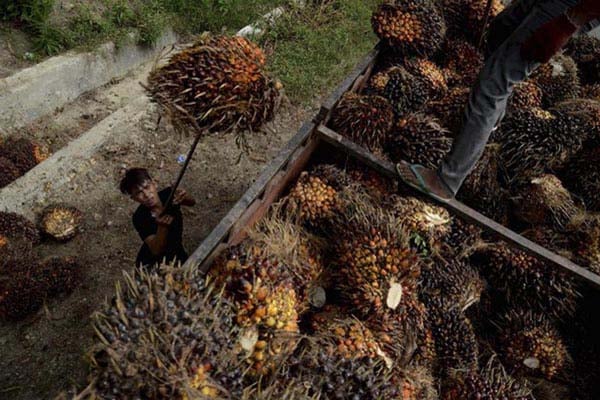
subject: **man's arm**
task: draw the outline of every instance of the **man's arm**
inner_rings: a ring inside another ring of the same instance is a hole
[[[158,226],[156,234],[148,236],[144,241],[148,246],[151,252],[155,257],[165,252],[168,243],[167,240],[170,225],[173,221],[173,217],[169,215],[163,215],[156,219]]]
[[[177,205],[190,206],[190,207],[195,205],[196,203],[195,199],[190,195],[183,189],[179,188],[180,189],[177,189],[173,200],[173,204]]]

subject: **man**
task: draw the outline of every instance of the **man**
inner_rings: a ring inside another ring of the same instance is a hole
[[[127,194],[135,201],[140,204],[134,213],[132,219],[135,228],[144,243],[138,253],[136,261],[136,266],[152,266],[164,259],[168,262],[185,262],[188,256],[182,244],[183,221],[180,206],[195,206],[195,200],[182,189],[177,189],[173,199],[173,205],[163,214],[165,204],[171,192],[171,188],[164,189],[159,192],[157,188],[157,184],[151,177],[146,169],[140,168],[133,168],[126,171],[124,178],[120,181],[120,189],[123,194]]]
[[[418,165],[403,163],[397,165],[398,174],[406,183],[443,201],[449,201],[454,197],[465,179],[474,167],[481,156],[491,133],[499,124],[504,115],[508,99],[515,84],[526,79],[541,63],[545,63],[564,46],[575,33],[586,33],[597,25],[600,14],[600,0],[515,0],[491,24],[488,36],[488,56],[477,82],[471,91],[461,130],[455,139],[451,150],[437,171],[430,170]]]

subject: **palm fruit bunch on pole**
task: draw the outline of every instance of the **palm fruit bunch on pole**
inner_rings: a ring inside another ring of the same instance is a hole
[[[6,186],[17,179],[22,175],[19,169],[10,159],[4,156],[0,156],[0,189]]]
[[[386,147],[387,153],[392,161],[397,163],[402,160],[407,162],[420,164],[429,168],[436,169],[440,164],[443,159],[450,150],[452,141],[449,137],[449,132],[439,124],[438,120],[423,114],[409,114],[396,122],[390,134],[390,138]]]
[[[461,39],[447,40],[444,46],[444,57],[442,65],[447,76],[448,83],[453,86],[471,87],[475,82],[483,65],[483,55],[471,44]]]
[[[476,371],[479,352],[477,340],[473,327],[469,319],[457,308],[449,307],[443,304],[446,300],[434,297],[427,298],[426,305],[428,309],[429,321],[435,342],[439,374],[444,375],[448,374],[452,369],[460,369],[470,371]]]
[[[542,101],[543,107],[550,107],[562,101],[573,99],[579,96],[580,88],[580,83],[577,66],[575,62],[571,57],[564,55],[557,55],[551,59],[548,63],[541,65],[536,71],[532,73],[530,80],[541,88],[543,96]]]
[[[437,118],[445,128],[449,129],[453,136],[456,135],[461,128],[463,122],[465,109],[469,98],[470,89],[466,87],[452,87],[444,97],[438,100],[433,100],[427,103],[424,110],[425,114],[431,114]]]
[[[191,270],[160,264],[156,270],[150,271],[136,269],[133,274],[124,274],[123,284],[117,282],[115,295],[93,318],[96,343],[90,350],[92,369],[90,379],[99,398],[146,398],[161,399],[184,398],[241,398],[244,388],[244,355],[252,347],[240,332],[234,321],[235,310],[231,303],[223,297],[221,292],[206,285],[204,279]]]
[[[569,43],[566,50],[566,54],[573,58],[577,65],[579,70],[579,76],[583,84],[594,84],[600,82],[600,39],[589,35],[580,35],[572,38]]]
[[[83,217],[82,212],[76,208],[65,205],[57,204],[46,207],[42,212],[39,218],[39,227],[41,232],[45,235],[55,240],[63,242],[70,240],[80,231]]]
[[[243,37],[213,36],[202,36],[195,44],[172,56],[165,65],[153,70],[148,79],[148,90],[153,100],[159,104],[161,111],[169,117],[176,128],[184,128],[191,125],[210,132],[234,130],[255,130],[273,118],[278,97],[278,84],[266,75],[264,53],[254,44]]]
[[[508,112],[517,111],[526,108],[534,108],[532,107],[541,108],[542,106],[542,98],[543,94],[541,88],[533,82],[529,81],[523,81],[515,85],[512,93],[509,99],[507,108]]]
[[[434,54],[440,47],[446,32],[446,25],[435,4],[428,0],[397,0],[393,2],[389,1],[381,4],[373,14],[371,20],[373,29],[377,36],[385,42],[388,47],[404,56],[418,55],[422,57],[428,57]]]
[[[392,106],[384,97],[373,95],[362,95],[354,93],[346,93],[342,98],[332,113],[330,123],[331,128],[346,137],[358,144],[367,148],[373,152],[381,152],[392,124],[393,120],[393,113]]]
[[[503,316],[498,337],[499,353],[510,373],[542,377],[549,380],[559,377],[568,368],[569,356],[566,345],[562,339],[559,332],[543,314],[537,314],[531,311],[513,310]]]
[[[454,371],[451,377],[445,382],[440,399],[443,400],[495,400],[499,399],[514,400],[534,400],[530,386],[532,386],[524,379],[515,379],[508,374],[502,364],[497,359],[494,355],[480,371],[472,372]]]
[[[558,270],[551,266],[518,250],[510,249],[506,244],[498,243],[487,247],[483,252],[484,258],[483,274],[487,279],[498,291],[504,295],[510,304],[525,304],[534,310],[545,313],[557,319],[561,319],[573,314],[576,308],[578,299],[580,295],[575,281],[563,271]],[[537,243],[547,248],[548,243]]]
[[[47,159],[50,155],[47,148],[35,142],[25,138],[20,138],[10,137],[1,143],[0,144],[0,156],[10,160],[19,171],[20,172],[19,176],[24,174],[40,163]]]
[[[405,230],[411,234],[417,234],[428,242],[429,247],[434,247],[450,233],[452,219],[447,210],[411,196],[404,196],[392,195],[387,200],[389,212],[399,220]]]
[[[0,211],[0,234],[10,239],[20,239],[28,241],[32,243],[38,243],[40,240],[39,232],[36,226],[31,222],[20,214]]]
[[[430,100],[430,89],[428,83],[423,79],[413,75],[407,71],[404,67],[396,66],[382,72],[382,74],[387,74],[388,78],[387,83],[383,91],[383,96],[389,100],[393,108],[394,116],[400,117],[408,113],[414,112],[418,110],[426,103]]]
[[[442,96],[448,91],[448,85],[444,73],[436,64],[429,60],[421,58],[411,58],[404,61],[404,66],[409,73],[422,80],[426,83],[430,91],[429,96],[434,99],[440,98]]]
[[[420,286],[420,292],[421,298],[430,297],[438,297],[444,300],[442,302],[433,304],[452,308],[456,308],[463,312],[473,305],[479,302],[482,293],[485,287],[485,283],[476,269],[463,260],[456,258],[446,260],[438,255],[422,267]]]
[[[513,113],[505,118],[500,130],[498,140],[500,144],[500,159],[508,174],[507,179],[510,182],[522,180],[543,174],[548,170],[557,170],[564,166],[569,159],[581,149],[584,138],[581,122],[577,118],[561,113],[555,115],[540,109],[532,108]]]
[[[561,173],[562,180],[567,188],[582,199],[588,209],[594,211],[600,211],[600,172],[596,167],[600,159],[600,147],[586,147],[574,156]]]
[[[564,229],[581,212],[570,193],[556,176],[549,174],[544,175],[534,178],[518,189],[518,194],[515,198],[516,203],[515,214],[522,220],[534,226],[539,225],[553,225],[559,229]]]

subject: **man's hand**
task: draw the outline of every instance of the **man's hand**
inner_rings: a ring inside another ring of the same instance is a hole
[[[565,46],[573,34],[577,32],[578,28],[564,14],[550,21],[538,28],[528,40],[521,46],[521,54],[524,60],[542,63],[546,63],[561,49]]]
[[[171,225],[174,219],[173,216],[166,214],[156,218],[156,221],[160,228],[161,227],[167,227]]]
[[[186,199],[187,195],[187,193],[184,189],[180,188],[178,188],[175,192],[175,194],[173,198],[173,204],[178,205],[182,204]]]

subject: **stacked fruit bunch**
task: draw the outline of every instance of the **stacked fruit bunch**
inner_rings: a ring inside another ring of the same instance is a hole
[[[290,214],[297,215],[298,220],[310,224],[317,225],[322,224],[333,217],[339,205],[338,195],[336,189],[328,184],[323,179],[316,175],[303,172],[300,178],[288,196],[288,206]]]
[[[235,129],[244,130],[255,130],[274,117],[278,94],[278,85],[264,73],[265,57],[260,49],[244,37],[208,36],[201,38],[192,46],[172,56],[165,66],[156,69],[150,73],[148,91],[152,97],[173,121],[177,127],[178,123],[186,125],[195,124],[200,128],[211,132]]]
[[[47,148],[29,139],[20,137],[10,137],[2,142],[0,139],[0,188],[6,186],[10,183],[26,173],[38,164],[45,160],[50,156]]]

